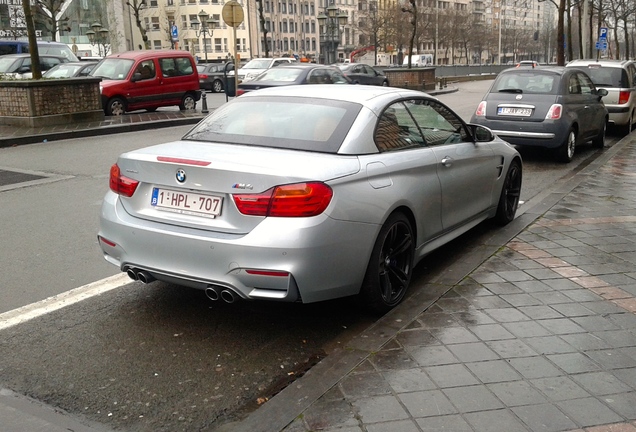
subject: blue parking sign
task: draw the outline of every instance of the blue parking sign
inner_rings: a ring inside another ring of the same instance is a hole
[[[608,28],[606,27],[601,27],[599,30],[599,41],[607,40],[607,36]]]
[[[178,30],[177,26],[173,24],[171,28],[171,34],[173,42],[178,40]]]

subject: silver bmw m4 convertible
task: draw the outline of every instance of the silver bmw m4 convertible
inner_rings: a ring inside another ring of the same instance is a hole
[[[304,85],[255,91],[237,98],[214,111],[179,140],[122,154],[110,169],[110,188],[102,204],[98,240],[105,259],[141,282],[163,281],[204,290],[209,298],[231,302],[238,299],[283,301],[308,303],[355,295],[374,311],[385,312],[396,306],[405,296],[415,265],[427,254],[490,217],[502,225],[513,220],[519,201],[522,179],[522,159],[516,150],[485,127],[467,124],[446,105],[422,92],[387,87]]]

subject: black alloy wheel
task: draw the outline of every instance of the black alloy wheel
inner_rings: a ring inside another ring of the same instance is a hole
[[[414,249],[414,237],[410,222],[402,213],[394,213],[388,219],[381,229],[372,252],[365,276],[361,291],[361,295],[367,306],[374,312],[385,313],[400,303],[404,297],[409,285],[413,271]]]
[[[522,181],[522,169],[520,163],[515,159],[511,164],[507,172],[502,189],[495,218],[495,221],[500,225],[505,225],[513,221],[518,207],[520,196]]]

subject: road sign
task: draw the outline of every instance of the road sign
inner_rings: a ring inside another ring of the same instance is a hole
[[[598,38],[599,42],[606,41],[607,39],[608,28],[604,27],[601,27],[599,30],[599,36]]]
[[[237,27],[243,22],[244,16],[243,10],[241,6],[236,0],[231,0],[225,4],[222,9],[222,16],[225,23],[229,26],[233,27]]]
[[[608,45],[607,41],[602,41],[604,42],[599,41],[598,43],[597,41],[595,46],[597,50],[603,50],[603,51],[607,50],[608,46]]]
[[[173,24],[171,28],[171,34],[173,42],[178,40],[178,28],[177,26]]]

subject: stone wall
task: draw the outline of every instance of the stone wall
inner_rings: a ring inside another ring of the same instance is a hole
[[[435,67],[424,67],[422,68],[404,68],[384,69],[384,72],[388,79],[391,86],[425,91],[435,89]]]
[[[99,87],[101,78],[83,77],[81,78],[29,80],[0,80],[0,124],[21,126],[36,127],[86,121],[98,121],[104,118]]]

